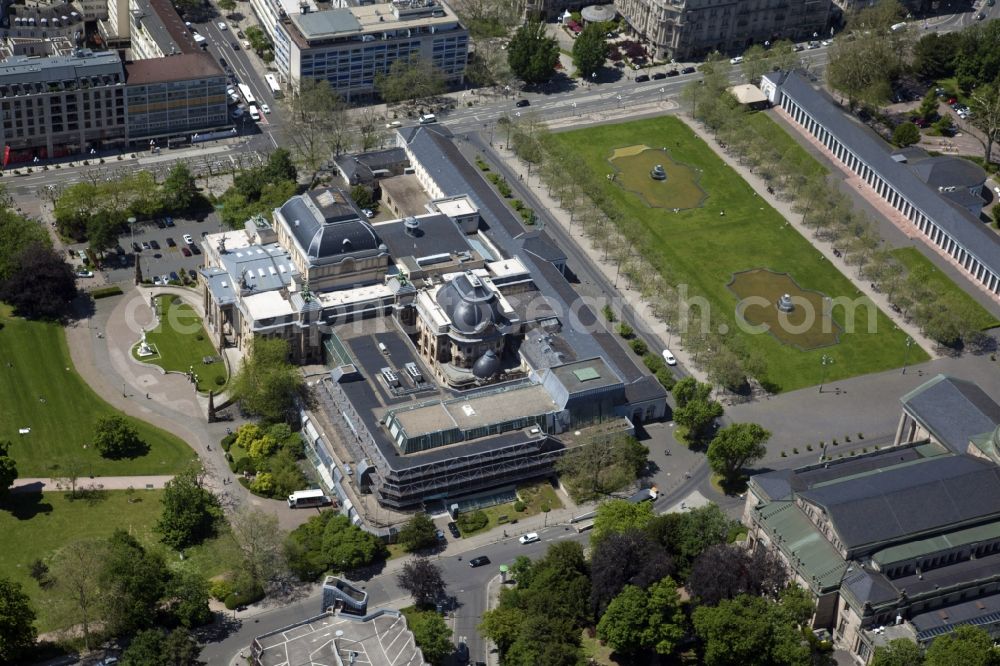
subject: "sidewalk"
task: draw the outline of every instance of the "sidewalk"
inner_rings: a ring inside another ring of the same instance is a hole
[[[78,477],[76,484],[77,489],[116,490],[137,489],[162,489],[168,481],[174,479],[173,475],[151,475],[143,476]],[[9,491],[14,492],[56,492],[69,490],[70,486],[65,479],[55,478],[18,478]]]

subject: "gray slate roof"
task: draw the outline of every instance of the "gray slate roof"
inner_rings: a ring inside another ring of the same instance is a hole
[[[921,181],[909,166],[895,161],[885,144],[865,128],[843,113],[827,95],[813,88],[804,77],[791,71],[780,85],[781,92],[793,100],[884,179],[893,185],[899,193],[922,211],[966,250],[995,272],[1000,274],[1000,241],[995,234],[983,228],[982,223],[966,211],[952,204],[938,194],[936,189]]]
[[[939,375],[900,398],[904,409],[945,445],[957,452],[964,452],[973,436],[991,432],[1000,424],[1000,406],[994,401],[978,386],[971,382],[943,375]]]
[[[914,163],[909,166],[919,178],[933,188],[954,186],[967,188],[971,188],[984,183],[986,176],[985,171],[977,165],[967,160],[948,156],[937,156]]]
[[[361,252],[378,250],[379,241],[371,225],[361,219],[350,200],[337,190],[311,192],[293,197],[280,207],[279,211],[287,223],[291,233],[305,253],[312,259],[332,258]]]
[[[800,492],[798,496],[824,508],[842,542],[850,549],[900,538],[925,534],[948,527],[956,527],[985,516],[1000,516],[1000,469],[991,462],[964,455],[952,455],[927,459],[829,483]]]
[[[892,601],[898,597],[898,592],[889,580],[881,573],[868,571],[862,567],[844,576],[842,587],[848,589],[853,597],[862,605],[866,602],[876,605]]]

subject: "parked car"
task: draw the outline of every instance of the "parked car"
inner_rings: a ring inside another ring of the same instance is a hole
[[[194,244],[194,240],[191,234],[184,234],[183,237],[184,242],[189,245],[193,245]]]
[[[169,283],[169,276],[166,274],[164,274],[160,276],[161,284],[164,285],[168,285]]]
[[[519,538],[519,542],[524,545],[541,541],[539,535],[535,532],[530,532],[523,535]]]
[[[743,62],[743,57],[741,56],[737,56],[730,59],[730,61],[731,65],[735,65],[739,64]]]
[[[157,227],[158,228],[162,229],[166,226],[164,221],[163,220],[158,218],[154,222]]]
[[[141,252],[143,248],[136,242],[132,242],[131,245],[133,252],[137,253]]]
[[[469,649],[464,641],[461,641],[457,644],[455,653],[456,659],[459,664],[468,664],[470,657]]]
[[[174,248],[172,247],[176,247],[176,242],[173,238],[169,237],[165,239],[165,240],[168,246],[169,247]]]
[[[515,104],[516,107],[520,107],[521,108],[525,107],[530,106],[530,101],[527,99],[519,99]]]
[[[171,281],[180,281],[180,278],[176,271],[172,271],[169,275]]]
[[[270,114],[270,109],[267,103],[261,103],[260,108],[261,111],[265,114]]]
[[[154,286],[159,286],[163,284],[162,280],[161,280],[160,276],[154,276],[152,281]]]
[[[237,36],[239,39],[243,39],[245,37],[244,33],[240,30],[241,31],[237,31]]]
[[[370,219],[374,217],[374,213],[371,209],[365,208],[362,211],[366,218]]]
[[[141,246],[143,250],[147,250],[151,249],[151,247],[149,243],[145,241],[141,243]]]
[[[696,68],[692,66],[686,66],[688,67],[684,67],[681,71],[681,74],[689,74],[694,73],[696,72]]]
[[[390,129],[397,128],[401,126],[402,126],[402,122],[398,120],[393,120],[385,125],[386,129]]]
[[[236,41],[231,41],[231,46],[234,51],[240,51],[241,49],[239,43]]]
[[[447,528],[453,537],[457,539],[461,538],[461,534],[455,522],[447,522]]]
[[[635,82],[637,83],[644,82],[648,82],[650,79],[649,75],[645,74],[643,74],[635,77]]]
[[[673,366],[677,364],[676,358],[669,349],[664,349],[662,353],[663,358],[666,364],[670,366]]]
[[[667,74],[663,72],[656,72],[650,77],[654,80],[659,80],[667,78]]]
[[[671,69],[666,72],[666,76],[669,77],[674,77],[679,76],[681,72],[676,69]]]
[[[189,278],[193,280],[196,279],[197,275],[196,271],[193,269],[188,269],[188,274]]]
[[[469,567],[476,568],[490,564],[490,559],[485,556],[479,556],[469,560]]]
[[[225,31],[229,28],[225,22],[219,21],[217,24],[219,30],[221,31]]]
[[[225,58],[220,57],[219,60],[220,65],[225,69],[229,67]]]
[[[95,274],[91,271],[83,269],[76,271],[76,276],[80,278],[93,278]]]
[[[200,249],[197,245],[191,245],[190,248],[193,254],[195,255],[199,255],[202,253]]]
[[[183,256],[188,257],[192,256],[192,254],[189,248],[187,247],[182,247],[181,250]]]
[[[159,244],[158,241],[154,240],[150,240],[149,243],[152,249],[157,250],[161,249]]]
[[[174,227],[175,225],[174,221],[173,221],[172,217],[168,216],[164,217],[164,221],[167,227]]]
[[[444,532],[441,530],[436,530],[435,534],[438,541],[446,541],[446,537]]]

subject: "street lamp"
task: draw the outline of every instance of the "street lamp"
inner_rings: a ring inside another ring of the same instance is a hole
[[[577,104],[578,103],[574,101],[573,103],[572,101],[572,106],[574,110],[574,115],[578,115]]]
[[[659,90],[661,99],[660,100],[661,104],[663,103],[665,94],[665,89],[666,88],[662,87]]]
[[[127,220],[130,230],[131,237],[131,241],[133,245],[133,252],[134,250],[134,226],[137,221],[135,217],[129,217]]]
[[[914,340],[909,336],[907,336],[905,341],[904,362],[902,370],[902,374],[905,375],[907,366],[909,349],[914,344]]]
[[[834,359],[829,356],[824,354],[821,359],[821,380],[819,388],[819,393],[823,393],[823,384],[825,383],[825,379],[827,370],[827,366],[834,364]]]
[[[623,106],[622,99],[623,99],[621,94],[619,94],[618,93],[617,98],[621,109]]]

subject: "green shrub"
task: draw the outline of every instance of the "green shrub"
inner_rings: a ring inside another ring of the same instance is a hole
[[[636,338],[629,341],[629,346],[632,348],[633,352],[640,356],[645,355],[648,351],[648,347],[644,340],[640,338]]]
[[[813,451],[813,446],[810,444],[808,444],[806,448],[808,452],[809,451]]]
[[[625,322],[618,323],[617,330],[618,334],[622,337],[628,339],[632,338],[634,335],[634,329],[629,324]]]
[[[506,180],[501,178],[499,183],[497,183],[497,188],[500,194],[505,198],[510,198],[512,195],[512,190]]]
[[[667,391],[671,391],[675,385],[677,381],[670,369],[665,366],[656,371],[655,375],[657,379]]]
[[[222,438],[220,445],[224,451],[228,452],[235,441],[237,436],[236,433],[231,433]]]
[[[513,199],[511,202],[511,207],[520,212],[525,206],[523,202],[519,199]]]
[[[223,386],[226,382],[226,378],[222,376],[217,376],[214,381],[217,386]]]
[[[798,448],[797,447],[793,447],[793,454],[797,455],[799,452]]]
[[[521,217],[524,223],[528,225],[533,225],[537,222],[537,217],[535,213],[530,207],[525,207],[519,211]]]
[[[123,292],[120,286],[116,285],[110,285],[112,286],[102,287],[91,291],[90,294],[93,299],[99,299],[122,294]]]
[[[232,610],[254,603],[264,598],[265,595],[262,587],[258,585],[253,585],[246,591],[233,592],[225,598],[225,605],[227,609]]]
[[[787,457],[787,453],[784,451],[782,451],[780,455],[784,458]]]
[[[248,457],[243,457],[236,461],[233,466],[233,471],[239,474],[243,474],[245,472],[249,474],[256,474],[256,469],[252,460]]]
[[[602,310],[603,315],[608,322],[615,322],[617,318],[613,310],[610,305],[605,305]]]
[[[221,601],[225,601],[233,592],[232,585],[228,580],[220,579],[211,582],[210,589],[210,594],[212,598]]]
[[[476,165],[481,171],[485,172],[489,172],[490,168],[488,164],[481,158],[477,156],[476,159]]]
[[[647,354],[641,358],[645,366],[654,374],[660,370],[666,366],[661,356],[654,354]]]
[[[521,500],[517,500],[514,504],[514,510],[518,512],[523,512],[527,509],[527,505]]]
[[[475,532],[485,527],[488,523],[488,517],[486,513],[480,510],[471,512],[463,513],[457,517],[456,522],[461,532],[466,533]]]

